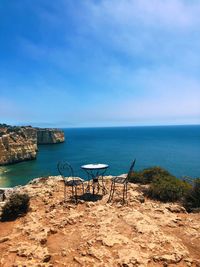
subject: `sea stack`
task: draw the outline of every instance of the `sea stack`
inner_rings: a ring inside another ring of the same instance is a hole
[[[37,131],[37,143],[40,144],[54,144],[64,142],[65,138],[64,136],[64,132],[58,129],[44,128],[45,129],[37,128],[36,127]]]

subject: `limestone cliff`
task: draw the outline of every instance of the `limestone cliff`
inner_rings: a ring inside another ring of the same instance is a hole
[[[57,143],[64,142],[64,132],[57,129],[48,129],[34,128],[30,126],[22,127],[15,127],[4,124],[0,124],[0,165],[3,165],[15,163],[27,160],[31,160],[36,158],[38,148],[38,144],[53,144]]]
[[[26,160],[36,159],[37,145],[37,130],[31,127],[11,127],[7,126],[5,127],[0,127],[0,165],[3,165],[10,164]]]
[[[37,143],[40,144],[54,144],[64,142],[64,132],[60,130],[56,129],[51,129],[47,128],[43,129],[37,128]]]

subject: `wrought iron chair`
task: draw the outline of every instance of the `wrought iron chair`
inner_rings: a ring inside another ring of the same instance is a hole
[[[72,188],[72,198],[76,197],[75,198],[75,202],[77,203],[78,196],[77,193],[77,188],[78,186],[82,186],[82,190],[84,195],[84,184],[82,179],[74,176],[74,172],[73,169],[69,163],[64,160],[59,162],[58,161],[57,168],[59,173],[62,177],[64,182],[64,199],[66,202],[66,187],[69,186]]]
[[[111,181],[111,186],[110,193],[109,197],[108,202],[111,202],[113,199],[114,194],[116,186],[116,184],[124,186],[123,187],[123,202],[125,202],[125,196],[127,199],[128,185],[129,179],[132,173],[133,173],[133,169],[136,161],[136,158],[132,163],[129,170],[128,175],[127,173],[126,177],[118,176],[112,178]]]

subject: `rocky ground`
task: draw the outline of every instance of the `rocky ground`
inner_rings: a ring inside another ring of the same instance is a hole
[[[128,201],[124,206],[121,202],[121,191],[117,190],[113,203],[107,204],[108,194],[104,196],[100,194],[94,198],[88,195],[86,200],[80,200],[77,206],[69,201],[63,203],[63,184],[60,177],[49,177],[23,187],[18,190],[28,193],[31,197],[30,210],[26,216],[20,218],[13,222],[0,222],[0,267],[17,266],[49,266],[88,266],[124,266],[200,266],[200,214],[187,214],[185,210],[177,204],[161,203],[144,198],[141,186],[133,184],[129,186]],[[108,178],[105,185],[110,189],[110,183]]]

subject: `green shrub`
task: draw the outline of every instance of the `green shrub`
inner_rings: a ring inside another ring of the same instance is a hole
[[[151,184],[150,185],[147,191],[148,196],[155,199],[166,202],[171,201],[176,201],[181,199],[187,194],[191,187],[191,185],[186,182],[180,180],[173,176],[169,175],[167,176],[163,176],[155,177]]]
[[[133,172],[132,172],[129,177],[129,182],[134,183],[143,183],[143,179],[142,172],[140,171],[135,172],[137,171]]]
[[[6,203],[3,208],[1,218],[2,221],[7,221],[14,220],[18,217],[21,216],[27,212],[29,208],[29,201],[30,199],[28,195],[26,194],[13,193]]]
[[[170,173],[166,170],[160,167],[153,167],[145,169],[143,171],[137,172],[133,172],[130,176],[130,177],[129,181],[133,183],[149,184],[150,183],[156,178],[156,179],[160,177],[170,176]]]
[[[200,209],[200,178],[198,178],[194,180],[194,184],[192,188],[189,191],[185,197],[184,202],[184,204],[185,208],[189,211],[193,211],[197,209]]]

